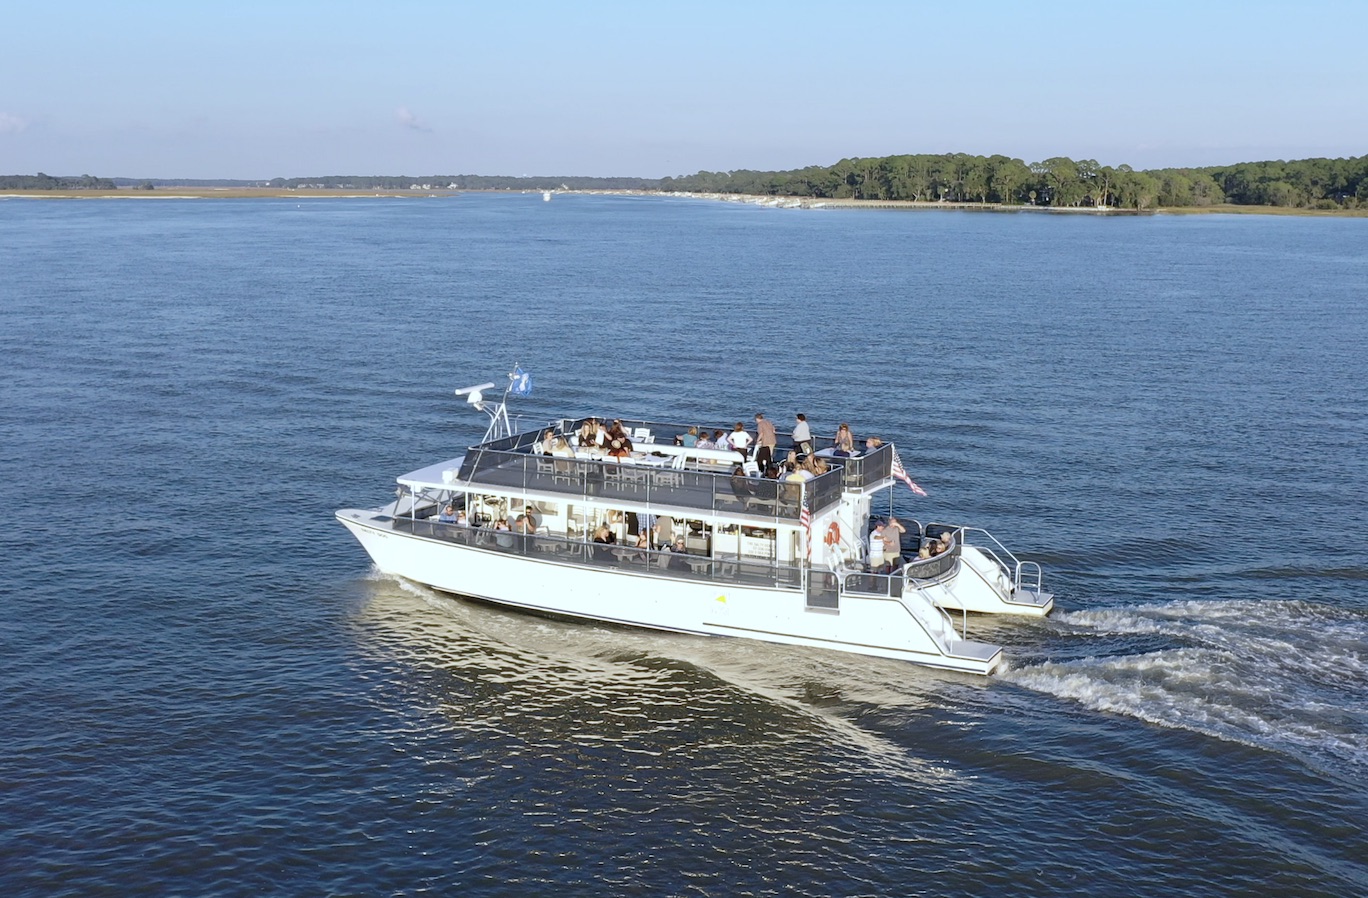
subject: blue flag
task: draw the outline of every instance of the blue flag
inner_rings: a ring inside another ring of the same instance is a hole
[[[532,395],[533,383],[531,373],[526,372],[519,366],[515,366],[515,369],[511,376],[512,380],[510,390],[512,395],[523,397]]]

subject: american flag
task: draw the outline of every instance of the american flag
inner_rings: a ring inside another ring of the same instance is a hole
[[[808,491],[805,484],[803,490],[802,502],[800,512],[800,523],[805,533],[807,559],[810,563],[812,552],[811,523],[811,513],[809,509],[808,498]]]
[[[923,496],[928,495],[923,489],[910,478],[905,469],[899,454],[895,451],[893,456],[891,473],[893,477],[903,481],[916,495]]]

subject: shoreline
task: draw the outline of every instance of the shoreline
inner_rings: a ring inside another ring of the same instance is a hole
[[[643,196],[720,201],[778,208],[928,210],[1114,216],[1154,215],[1252,214],[1318,217],[1368,217],[1368,208],[1327,210],[1291,207],[1224,204],[1200,207],[1158,207],[1142,210],[1084,207],[1055,207],[992,203],[800,197],[738,194],[654,191],[625,189],[555,189],[552,194]],[[188,188],[94,190],[12,191],[0,193],[0,199],[152,199],[156,200],[231,199],[424,198],[456,197],[464,193],[506,193],[537,194],[545,191],[530,189],[504,190],[472,190],[438,189],[431,190],[385,189],[364,190],[321,188]]]

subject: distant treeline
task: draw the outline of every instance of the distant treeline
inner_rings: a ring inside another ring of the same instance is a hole
[[[561,188],[591,190],[660,190],[660,180],[622,177],[603,178],[581,177],[522,177],[463,175],[429,175],[420,177],[398,176],[328,176],[284,179],[279,177],[268,182],[269,187],[284,189],[307,188],[403,190],[417,187],[421,189],[493,190],[502,189],[535,190],[551,190]]]
[[[0,189],[52,190],[180,187],[243,187],[411,190],[549,190],[559,188],[749,194],[802,197],[1019,204],[1060,207],[1103,206],[1140,210],[1161,207],[1208,206],[1222,203],[1330,209],[1368,208],[1368,157],[1242,163],[1228,166],[1142,170],[1059,157],[1029,164],[1003,155],[925,154],[845,159],[832,166],[773,172],[755,171],[707,172],[673,178],[514,177],[470,175],[386,176],[327,176],[264,181],[99,179],[91,176],[0,175]]]
[[[1368,157],[1244,163],[1228,166],[1137,171],[1125,164],[1114,168],[1092,161],[1057,157],[1030,164],[1000,155],[944,154],[845,159],[835,165],[780,172],[740,171],[703,173],[660,181],[660,190],[882,200],[939,201],[1067,206],[1107,206],[1140,210],[1156,207],[1205,206],[1223,203],[1336,209],[1368,206]]]
[[[84,175],[77,177],[53,177],[40,172],[35,175],[0,175],[0,189],[21,190],[75,190],[80,189],[111,190],[117,186],[113,180]]]

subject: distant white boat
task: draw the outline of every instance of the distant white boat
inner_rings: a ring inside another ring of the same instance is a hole
[[[543,200],[548,203],[552,197],[552,192],[548,190],[543,192]]]

